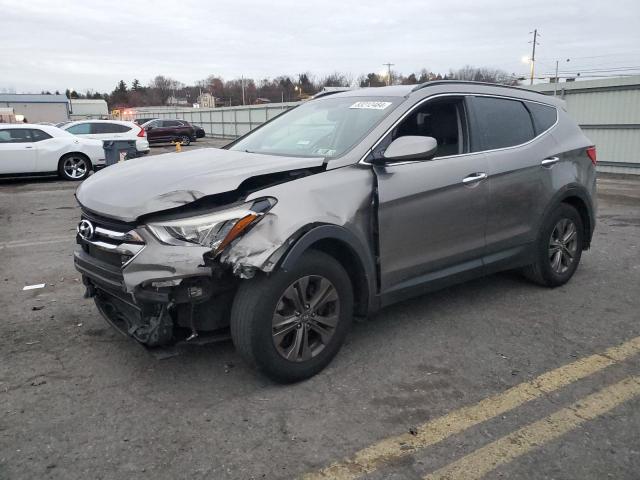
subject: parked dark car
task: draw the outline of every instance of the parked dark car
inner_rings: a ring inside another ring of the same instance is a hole
[[[158,119],[145,123],[142,127],[146,130],[149,143],[161,143],[179,141],[184,145],[189,145],[191,142],[196,140],[196,132],[194,127],[186,121],[174,119]]]
[[[201,138],[205,137],[205,130],[200,126],[193,124],[191,125],[194,127],[196,134],[196,138]]]

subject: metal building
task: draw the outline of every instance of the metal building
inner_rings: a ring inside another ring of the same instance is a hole
[[[71,120],[98,119],[109,119],[109,113],[106,101],[103,99],[70,99],[71,109],[69,116]]]
[[[577,121],[588,137],[593,141],[597,148],[598,164],[598,171],[628,174],[640,174],[640,75],[625,77],[546,84],[540,84],[528,87],[545,94],[553,95],[556,89],[556,95],[565,100],[569,112]]]
[[[21,121],[25,118],[29,123],[46,122],[56,123],[69,120],[69,101],[65,95],[45,94],[0,94],[0,108],[12,108],[16,121]]]

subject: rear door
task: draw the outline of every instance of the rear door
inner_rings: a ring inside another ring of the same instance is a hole
[[[169,138],[168,128],[164,126],[164,120],[155,120],[147,125],[147,137],[150,142],[160,142],[167,141],[167,138]]]
[[[4,128],[0,130],[0,174],[8,174],[31,173],[35,172],[36,162],[36,154],[31,136],[30,130],[22,128],[18,129]]]
[[[472,153],[466,104],[462,97],[446,97],[426,102],[409,115],[373,151],[372,156],[380,155],[393,139],[407,135],[421,135],[434,137],[438,143],[438,151],[432,160],[404,162],[374,168],[378,180],[378,227],[381,288],[383,293],[391,293],[473,270],[481,270],[485,244],[485,230],[488,190],[486,179],[488,167],[486,157],[480,153]]]
[[[534,241],[537,235],[537,226],[544,209],[548,202],[543,198],[545,178],[549,168],[553,168],[553,154],[557,147],[554,137],[543,133],[549,128],[548,121],[545,129],[534,124],[532,115],[527,102],[518,99],[487,96],[474,96],[470,102],[477,120],[481,145],[488,159],[490,196],[487,214],[487,264],[509,261],[514,256],[526,254],[528,245]]]

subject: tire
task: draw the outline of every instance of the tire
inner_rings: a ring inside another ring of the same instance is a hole
[[[72,181],[81,181],[88,177],[90,172],[93,168],[90,160],[86,155],[79,153],[68,153],[61,158],[58,165],[58,173],[61,178]]]
[[[339,350],[350,327],[353,313],[353,289],[348,275],[337,260],[322,252],[310,250],[301,257],[295,267],[289,271],[279,270],[269,276],[263,275],[244,281],[240,286],[233,303],[230,323],[232,340],[240,355],[250,364],[273,380],[282,383],[291,383],[311,377],[327,366]],[[300,301],[301,295],[310,300],[307,307],[296,315],[296,300]],[[319,300],[317,310],[312,304]],[[303,290],[304,294],[292,295]],[[306,338],[307,342],[297,340]],[[284,357],[289,351],[289,358]],[[283,327],[277,326],[281,322]]]
[[[181,142],[183,146],[187,146],[190,145],[191,141],[191,137],[187,135],[183,135],[179,137],[179,141]]]
[[[552,288],[560,286],[568,282],[576,271],[580,261],[584,243],[584,232],[583,223],[580,215],[576,209],[568,204],[562,203],[552,212],[548,215],[543,224],[535,246],[535,263],[524,268],[523,273],[528,279],[538,284]],[[565,237],[569,239],[569,231],[574,230],[571,240],[563,241]],[[565,247],[558,246],[561,242]]]

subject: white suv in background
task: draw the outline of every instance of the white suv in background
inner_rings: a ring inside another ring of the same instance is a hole
[[[88,176],[90,171],[96,167],[105,166],[105,154],[102,142],[98,140],[79,138],[65,131],[53,126],[24,124],[0,124],[0,176],[41,175],[56,173],[61,177],[68,180],[82,180]]]
[[[150,149],[145,130],[133,122],[109,120],[84,120],[66,123],[59,127],[75,135],[87,138],[102,140],[135,140],[138,153],[147,154]]]

